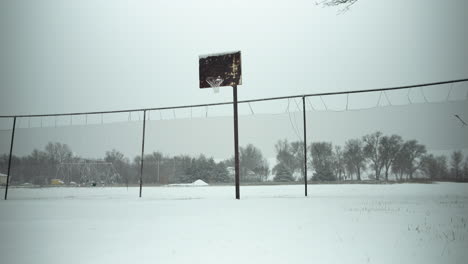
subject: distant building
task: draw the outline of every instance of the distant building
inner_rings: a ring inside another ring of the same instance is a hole
[[[0,185],[6,185],[7,181],[7,175],[2,173],[0,173]]]

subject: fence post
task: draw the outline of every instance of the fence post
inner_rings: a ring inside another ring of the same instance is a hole
[[[304,175],[305,193],[306,198],[307,196],[307,146],[306,127],[306,115],[305,100],[305,96],[302,97],[303,105],[303,124],[304,150]]]
[[[142,185],[143,171],[144,155],[145,137],[146,118],[146,110],[144,110],[143,123],[142,142],[141,156],[140,171],[140,185],[139,196],[141,199],[142,195]]]
[[[8,190],[10,180],[11,164],[12,159],[12,155],[14,140],[15,131],[16,123],[16,117],[14,117],[13,122],[13,126],[12,131],[10,148],[9,157],[8,168],[7,173],[7,177],[5,193],[4,199],[7,200]]]

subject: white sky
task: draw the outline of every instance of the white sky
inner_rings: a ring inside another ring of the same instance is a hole
[[[405,0],[360,0],[345,14],[337,15],[337,9],[317,7],[313,1],[238,0],[234,1],[200,0],[196,1],[138,1],[104,0],[66,1],[53,0],[37,1],[0,1],[1,43],[0,114],[21,114],[107,110],[192,104],[233,100],[231,89],[225,88],[218,94],[198,88],[198,56],[202,54],[235,50],[242,50],[243,84],[239,89],[239,100],[245,99],[342,90],[371,88],[464,78],[468,77],[468,36],[467,1]]]

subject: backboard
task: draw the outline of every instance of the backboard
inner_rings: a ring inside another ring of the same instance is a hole
[[[215,84],[218,86],[236,86],[242,84],[241,67],[241,51],[237,51],[233,52],[229,52],[203,55],[199,56],[199,84],[200,88],[210,88],[214,85],[208,82],[214,83],[212,80],[220,80]]]

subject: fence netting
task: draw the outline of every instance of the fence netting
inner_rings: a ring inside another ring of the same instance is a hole
[[[468,103],[468,82],[456,83],[398,90],[289,98],[238,103],[241,196],[262,196],[262,191],[275,187],[275,195],[281,196],[284,189],[289,196],[293,187],[298,197],[304,195],[304,176],[307,172],[307,183],[399,182],[403,181],[436,180],[464,181],[468,179]],[[17,117],[8,195],[9,199],[35,198],[112,197],[139,197],[141,177],[142,197],[152,199],[187,199],[202,198],[211,193],[218,197],[232,198],[234,194],[234,137],[233,104],[203,106],[113,113],[33,117]],[[0,123],[0,166],[2,195],[4,194],[13,118],[1,118]],[[143,123],[145,135],[143,143]]]
[[[99,189],[106,188],[112,188],[111,193],[127,193],[131,195],[138,195],[138,191],[127,188],[138,184],[138,174],[133,163],[140,150],[142,134],[142,117],[135,113],[120,113],[114,114],[80,115],[36,117],[17,117],[8,198],[14,199],[27,197],[38,198],[58,197],[62,198],[84,196],[97,197],[106,195]]]
[[[232,127],[232,105],[226,105],[214,106],[192,107],[177,109],[171,109],[148,111],[149,119],[146,123],[145,152],[143,174],[143,182],[145,186],[157,186],[164,187],[158,189],[144,188],[145,197],[159,197],[196,198],[203,194],[205,187],[209,185],[233,185],[234,177],[228,161],[233,152]],[[232,193],[222,193],[221,196],[231,197]]]
[[[311,180],[320,181],[335,180],[357,182],[368,180],[376,181],[441,180],[467,180],[468,176],[461,172],[468,162],[468,128],[464,123],[468,117],[468,82],[452,84],[422,87],[391,91],[306,98],[307,120],[307,139]],[[458,159],[457,167],[453,165],[453,158]]]

